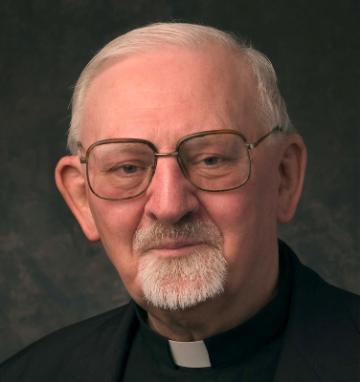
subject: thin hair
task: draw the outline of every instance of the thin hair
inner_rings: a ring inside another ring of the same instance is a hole
[[[135,54],[168,45],[190,48],[203,48],[213,43],[223,47],[233,54],[246,61],[256,78],[258,99],[257,106],[259,110],[261,124],[270,129],[276,126],[281,126],[286,132],[294,129],[287,113],[286,106],[278,87],[276,73],[270,61],[266,56],[249,45],[231,34],[212,27],[185,23],[156,23],[147,26],[132,30],[116,38],[103,47],[84,68],[75,86],[72,101],[72,114],[70,127],[68,133],[68,148],[72,154],[77,154],[81,123],[86,92],[92,81],[104,66],[111,60],[120,60]]]

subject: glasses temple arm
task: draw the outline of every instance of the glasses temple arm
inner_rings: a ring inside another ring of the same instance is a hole
[[[84,150],[82,144],[79,142],[77,142],[77,148],[79,152],[80,150],[80,155],[79,159],[81,164],[86,164],[87,162],[87,161],[86,157],[82,156],[81,150],[82,151]]]
[[[284,131],[283,127],[277,126],[274,128],[269,132],[261,137],[256,141],[252,143],[248,143],[247,145],[248,149],[252,150],[253,149],[258,145],[264,140],[272,134],[276,132],[282,132]]]

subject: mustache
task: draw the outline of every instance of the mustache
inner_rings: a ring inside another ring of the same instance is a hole
[[[222,235],[216,226],[212,222],[196,220],[192,221],[183,221],[173,224],[166,224],[155,222],[147,227],[139,228],[134,235],[133,245],[136,252],[140,254],[157,247],[168,241],[175,241],[180,240],[205,244],[221,249],[223,242]]]

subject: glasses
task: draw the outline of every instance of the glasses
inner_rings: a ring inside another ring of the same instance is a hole
[[[158,158],[171,157],[176,158],[183,175],[198,189],[209,192],[220,192],[234,190],[244,185],[250,178],[252,166],[250,152],[273,133],[284,131],[281,127],[276,127],[253,143],[248,143],[245,137],[240,132],[233,130],[218,130],[204,131],[183,137],[177,142],[175,151],[161,154],[153,143],[146,140],[129,138],[107,139],[96,142],[89,146],[84,157],[80,157],[80,162],[86,165],[86,174],[89,188],[97,197],[108,200],[121,200],[134,198],[144,193],[149,186],[156,169]],[[79,142],[79,148],[83,148]]]

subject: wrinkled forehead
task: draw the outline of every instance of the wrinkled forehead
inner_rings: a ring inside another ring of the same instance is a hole
[[[118,60],[113,60],[102,67],[88,87],[84,102],[81,139],[91,143],[95,140],[118,137],[130,137],[147,138],[144,129],[149,133],[150,127],[154,132],[169,130],[170,125],[174,131],[181,130],[190,133],[204,130],[222,128],[235,128],[242,129],[244,125],[248,126],[254,110],[255,79],[245,60],[241,56],[222,47],[208,47],[199,49],[165,46],[161,49],[155,49],[140,53]]]

